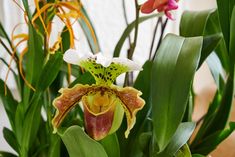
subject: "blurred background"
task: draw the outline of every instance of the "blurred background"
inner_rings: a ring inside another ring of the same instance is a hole
[[[86,0],[82,0],[84,6],[87,10],[95,28],[100,44],[102,52],[111,57],[116,44],[126,27],[123,10],[123,5],[125,5],[127,10],[127,19],[129,23],[133,21],[135,17],[134,1],[128,0]],[[194,120],[198,120],[204,115],[207,110],[209,102],[211,101],[214,95],[216,87],[209,70],[206,64],[204,64],[198,71],[195,76],[194,83],[194,89],[197,96],[195,100],[196,101],[196,105],[193,117]],[[23,11],[11,0],[0,0],[0,20],[9,35],[17,24],[21,23],[17,28],[15,33],[28,32],[24,23]],[[181,15],[184,10],[203,10],[216,8],[216,0],[181,0],[179,3],[179,8],[177,12],[173,12],[174,21],[169,21],[165,33],[173,33],[178,34],[179,30],[179,24]],[[140,25],[139,32],[139,37],[137,43],[136,51],[134,56],[134,60],[141,65],[143,64],[148,57],[147,51],[150,49],[153,32],[157,19],[152,19]],[[235,132],[230,137],[219,146],[211,155],[214,157],[235,157],[235,152],[234,148],[235,144]],[[6,114],[0,101],[0,150],[6,150],[13,151],[6,143],[2,135],[2,131],[3,127],[10,127]],[[82,30],[78,24],[74,24],[76,41],[76,49],[84,53],[90,50]],[[58,34],[63,26],[59,21],[55,20],[52,26],[53,35],[50,42],[52,45],[56,39]],[[5,79],[7,69],[4,67],[2,62],[0,60],[0,77]],[[10,74],[7,83],[12,90],[14,91],[15,85]],[[0,46],[0,56],[9,60],[10,58]],[[124,52],[128,50],[128,45],[127,41],[122,50],[122,56],[124,56]],[[33,0],[30,0],[30,7],[34,8],[34,4]],[[233,109],[232,120],[235,121],[235,112]],[[145,2],[145,0],[139,0],[139,4]],[[21,4],[21,0],[15,0],[20,4]],[[17,94],[13,96],[17,98]]]

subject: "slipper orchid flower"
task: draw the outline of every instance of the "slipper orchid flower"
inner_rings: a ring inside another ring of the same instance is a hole
[[[163,12],[163,10],[165,14],[169,19],[173,19],[173,18],[170,12],[171,10],[175,10],[179,8],[178,7],[177,2],[180,0],[148,0],[148,1],[144,3],[141,7],[141,12],[143,13],[147,13],[145,14],[151,13],[155,10],[159,11],[157,12]]]
[[[109,134],[111,134],[119,128],[123,118],[124,112],[125,112],[127,119],[127,129],[125,133],[125,137],[127,138],[130,131],[133,127],[135,123],[136,119],[136,113],[143,108],[145,102],[141,97],[140,99],[141,92],[131,87],[126,87],[122,88],[113,84],[117,76],[128,71],[141,70],[142,68],[131,60],[124,58],[125,59],[118,58],[108,59],[100,53],[95,55],[91,54],[87,54],[83,56],[79,56],[79,54],[77,51],[70,49],[64,55],[64,60],[69,63],[78,65],[90,72],[95,79],[96,84],[90,85],[86,85],[78,84],[71,88],[65,88],[60,90],[61,95],[53,101],[53,105],[58,110],[52,122],[55,130],[55,132],[68,112],[76,105],[81,101],[83,106],[84,111],[84,115],[85,129],[89,136],[96,140],[101,140]]]

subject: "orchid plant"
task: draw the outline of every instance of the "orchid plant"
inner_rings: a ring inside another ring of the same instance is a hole
[[[142,109],[145,103],[145,101],[139,97],[141,94],[141,92],[131,87],[124,87],[124,88],[113,85],[113,83],[120,74],[130,71],[137,70],[141,70],[140,66],[132,61],[125,58],[123,59],[118,58],[108,59],[104,57],[101,53],[95,55],[87,53],[85,56],[79,57],[79,52],[72,50],[68,50],[64,55],[64,60],[69,63],[78,65],[82,67],[86,70],[90,72],[95,79],[96,83],[97,84],[89,85],[76,84],[73,88],[69,89],[62,89],[59,91],[63,94],[61,96],[55,99],[53,104],[57,110],[57,113],[52,122],[55,129],[56,130],[68,112],[81,100],[83,105],[84,111],[84,120],[86,132],[90,135],[89,136],[96,140],[101,140],[109,134],[115,133],[120,126],[122,120],[124,110],[126,114],[128,127],[125,133],[126,139],[128,136],[130,131],[133,127],[136,119],[136,115],[137,111]]]
[[[235,130],[235,123],[229,120],[234,93],[234,74],[235,30],[235,2],[231,0],[217,0],[217,9],[202,11],[185,11],[182,15],[180,25],[179,35],[170,34],[164,35],[166,25],[175,17],[171,11],[178,8],[179,0],[147,0],[143,5],[134,0],[136,17],[131,24],[127,22],[127,26],[115,47],[114,52],[110,52],[113,58],[106,57],[101,51],[97,35],[87,11],[80,0],[34,0],[35,10],[29,7],[28,0],[22,0],[22,5],[18,1],[12,0],[22,10],[25,18],[25,23],[28,27],[28,33],[15,34],[15,30],[19,25],[13,30],[10,37],[3,27],[4,23],[0,21],[0,45],[11,58],[9,62],[4,58],[0,58],[2,62],[8,69],[5,79],[0,79],[0,97],[10,123],[10,127],[3,127],[3,136],[13,150],[9,152],[0,149],[0,157],[68,157],[197,157],[204,157],[208,155]],[[217,87],[216,92],[207,112],[199,121],[192,119],[196,96],[192,86],[195,73],[205,61],[208,65]],[[143,66],[132,60],[137,45],[139,24],[150,19],[157,20],[150,50],[146,49],[145,53],[149,53],[149,57]],[[92,52],[81,52],[75,49],[74,23],[78,23],[82,28]],[[52,35],[52,27],[54,18],[59,18],[64,26],[54,44],[50,45],[49,42]],[[7,81],[9,73],[12,73],[16,84],[16,90],[19,98],[14,97],[15,93],[8,87]],[[126,58],[120,58],[120,53],[124,43],[129,38],[129,48],[126,52]],[[117,77],[124,73],[126,75],[117,85]],[[133,76],[133,71],[137,71],[137,77]],[[124,15],[128,14],[124,5]],[[132,41],[130,35],[133,31],[133,37]],[[157,34],[159,27],[161,32]],[[23,50],[19,46],[24,46]]]

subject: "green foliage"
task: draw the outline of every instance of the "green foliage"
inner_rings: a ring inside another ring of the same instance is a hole
[[[188,36],[202,35],[204,38],[202,53],[202,58],[201,56],[202,63],[207,57],[207,62],[209,66],[214,79],[218,90],[215,96],[213,101],[210,106],[201,126],[191,146],[193,153],[198,153],[206,155],[216,148],[220,143],[232,133],[233,129],[230,122],[229,130],[227,128],[232,104],[234,89],[234,56],[232,43],[234,39],[233,22],[234,22],[233,18],[233,9],[235,1],[231,0],[224,2],[218,0],[218,10],[212,10],[201,12],[185,12],[182,18],[181,23],[181,35]],[[219,33],[223,34],[223,37],[218,46],[219,37]],[[194,28],[190,29],[185,25],[190,22]],[[209,55],[213,50],[216,52]],[[229,76],[225,82],[226,75]],[[212,39],[213,36],[218,38]],[[205,45],[210,45],[209,48]],[[226,74],[222,71],[225,70]],[[207,49],[207,51],[203,50]]]
[[[188,146],[189,145],[185,145],[176,153],[175,157],[192,157],[191,154],[190,150]]]
[[[79,126],[73,126],[69,128],[64,132],[64,133],[60,135],[63,141],[67,148],[70,157],[98,157],[96,156],[103,157],[108,157],[106,153],[104,147],[103,149],[102,145],[97,142],[89,137]]]
[[[209,154],[212,150],[216,149],[216,147],[232,133],[235,129],[235,124],[234,122],[230,122],[229,125],[229,127],[221,131],[218,131],[213,133],[209,135],[204,139],[200,141],[197,145],[193,147],[193,152],[198,153],[205,155]]]
[[[0,95],[2,103],[3,104],[9,120],[11,125],[13,129],[15,128],[14,123],[16,110],[18,102],[14,99],[11,92],[7,86],[5,87],[7,88],[6,92],[7,96],[5,95],[4,80],[3,82],[0,78]]]
[[[157,151],[159,152],[163,151],[171,139],[182,120],[184,112],[186,108],[188,98],[193,77],[199,62],[200,54],[202,46],[202,37],[186,38],[180,37],[173,35],[167,35],[163,41],[160,47],[155,60],[154,61],[152,71],[152,78],[151,91],[151,103],[153,108],[152,112],[154,131],[154,135],[156,138],[156,142],[159,150]]]
[[[51,121],[56,112],[52,104],[54,98],[58,96],[58,90],[63,87],[72,87],[78,84],[94,84],[95,80],[91,73],[75,65],[69,65],[63,61],[63,55],[71,46],[71,33],[66,25],[61,31],[61,43],[54,47],[54,52],[50,49],[45,29],[42,20],[48,28],[49,35],[49,25],[61,11],[60,4],[66,4],[65,8],[74,11],[75,3],[71,6],[65,1],[48,0],[44,2],[39,2],[40,10],[47,4],[58,3],[52,8],[46,9],[40,13],[36,10],[32,11],[27,0],[22,0],[28,27],[27,53],[22,54],[17,47],[14,60],[16,68],[10,67],[10,71],[14,76],[17,86],[18,99],[14,96],[14,92],[0,78],[0,98],[8,117],[12,129],[4,127],[3,134],[6,141],[18,155],[0,151],[0,157],[77,157],[187,157],[204,157],[212,151],[235,130],[235,123],[229,121],[230,112],[234,95],[235,33],[235,0],[217,0],[218,9],[202,11],[187,11],[183,13],[180,25],[180,36],[170,34],[165,37],[160,46],[153,60],[147,60],[143,66],[143,70],[139,72],[134,82],[133,87],[142,92],[141,96],[146,102],[145,107],[136,114],[136,122],[127,139],[123,136],[126,128],[126,118],[118,131],[99,141],[92,140],[85,131],[83,108],[79,106],[72,110],[63,122],[58,134],[53,134]],[[212,102],[194,139],[189,141],[196,126],[192,119],[194,103],[194,95],[192,87],[192,82],[195,72],[206,60],[217,87],[217,91]],[[92,52],[96,53],[100,51],[98,38],[91,20],[85,7],[81,4],[79,12],[82,16],[76,19],[83,31]],[[159,19],[164,13],[159,13],[141,17],[137,16],[134,21],[128,24],[116,45],[113,53],[114,57],[119,57],[123,45],[134,29],[138,32],[137,26],[150,19],[157,18],[159,23],[162,27],[161,38],[164,32],[164,22]],[[2,23],[0,23],[0,43],[7,53],[11,56],[15,46],[8,36],[9,32],[4,31]],[[7,68],[9,64],[4,58],[0,59]],[[42,19],[37,18],[32,22],[33,17],[40,14]],[[134,50],[132,42],[129,49]],[[146,48],[143,53],[150,52]],[[132,78],[130,73],[126,78]],[[136,5],[137,12],[140,6]],[[63,23],[67,20],[64,16]],[[153,39],[153,45],[157,44]],[[138,38],[135,32],[134,37]],[[69,12],[66,16],[70,16]]]
[[[180,156],[174,154],[182,154],[183,151],[181,150],[184,150],[185,146],[184,146],[187,142],[191,136],[195,128],[195,124],[192,122],[185,122],[180,124],[171,140],[167,146],[160,154],[156,155],[156,157],[171,157],[175,155],[176,156]]]
[[[120,157],[120,151],[118,139],[115,133],[113,134],[112,134],[108,136],[100,141],[99,141],[104,148],[106,152],[109,157]]]

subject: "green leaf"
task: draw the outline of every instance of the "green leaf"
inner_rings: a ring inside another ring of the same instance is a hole
[[[17,140],[13,132],[7,128],[4,127],[3,130],[3,135],[8,144],[17,152],[19,152],[19,148]]]
[[[157,156],[158,157],[171,157],[175,155],[177,151],[179,151],[181,147],[183,147],[187,142],[191,136],[195,128],[195,123],[191,122],[184,122],[186,123],[181,123],[175,133],[171,140],[164,151]]]
[[[199,142],[207,136],[206,132],[210,126],[211,122],[215,116],[220,100],[221,102],[221,97],[222,97],[220,93],[220,92],[217,91],[211,104],[210,105],[206,115],[205,116],[203,120],[203,122],[192,143],[190,146],[192,148],[193,148],[198,145],[198,141]]]
[[[144,108],[137,113],[136,118],[136,122],[127,140],[127,143],[124,151],[128,152],[128,157],[135,157],[139,154],[142,154],[141,145],[139,138],[142,133],[145,132],[149,131],[149,128],[147,124],[147,119],[150,115],[151,111],[150,96],[149,98],[150,92],[151,78],[152,66],[152,62],[147,60],[143,66],[143,70],[139,73],[138,77],[137,77],[133,87],[137,89],[143,93],[143,95],[141,96],[145,101],[146,104],[145,104]]]
[[[84,16],[84,18],[79,18],[78,20],[80,24],[80,25],[84,32],[87,38],[87,40],[92,51],[94,53],[100,52],[100,48],[99,43],[97,36],[95,32],[95,30],[87,13],[84,7],[82,5],[80,12],[81,10],[81,12]],[[85,18],[87,19],[84,19]]]
[[[4,38],[6,38],[5,34],[5,30],[4,30],[2,25],[0,21],[0,36]]]
[[[211,53],[216,48],[220,42],[222,38],[222,35],[219,33],[211,35],[209,35],[204,37],[203,40],[203,44],[201,56],[199,64],[199,68],[202,64]]]
[[[50,139],[51,143],[49,149],[48,157],[60,157],[60,153],[61,141],[60,137],[57,135],[51,135],[51,141]]]
[[[183,120],[182,118],[182,122],[192,122],[192,118],[194,106],[195,94],[192,88],[191,87],[190,95],[189,93],[189,98],[186,109],[184,115]]]
[[[22,151],[22,156],[28,154],[29,149],[33,144],[33,143],[36,138],[38,129],[39,129],[41,117],[41,103],[40,99],[41,95],[40,93],[35,93],[32,99],[32,103],[30,103],[30,106],[26,113],[23,124],[22,133],[22,139],[21,143]]]
[[[0,21],[0,37],[1,37],[5,38],[8,42],[8,44],[11,44],[11,42],[4,28],[3,27],[2,23]]]
[[[120,157],[120,151],[118,139],[115,133],[113,134],[112,134],[106,137],[100,141],[99,141],[104,148],[106,152],[109,157]]]
[[[134,21],[128,25],[126,29],[124,31],[121,37],[116,45],[114,52],[114,56],[113,54],[114,57],[119,57],[120,53],[121,50],[124,43],[126,39],[135,27],[137,20]],[[143,22],[152,18],[162,16],[163,14],[161,13],[156,14],[147,16],[141,17],[138,19],[139,24]]]
[[[25,73],[27,74],[26,76],[26,80],[33,86],[35,86],[37,84],[40,77],[43,66],[44,61],[43,46],[42,38],[41,37],[36,31],[30,23],[29,26],[29,32],[28,47],[28,51],[25,56],[25,68],[26,66]],[[30,95],[32,91],[25,83],[24,89],[23,100],[24,107],[24,111],[26,111],[29,105]]]
[[[17,156],[13,154],[8,152],[0,151],[0,157],[17,157]]]
[[[217,131],[222,130],[225,128],[228,123],[229,118],[232,106],[233,102],[232,104],[234,93],[233,88],[234,90],[234,82],[233,78],[235,77],[229,75],[227,79],[226,86],[225,84],[225,89],[224,89],[221,101],[220,101],[214,117],[211,122],[206,131],[206,134],[209,135]]]
[[[29,19],[30,22],[32,17],[32,16],[30,12],[28,1],[29,0],[22,0],[24,6],[27,16]]]
[[[199,154],[193,154],[192,157],[207,157]]]
[[[78,67],[80,66],[75,65],[71,65],[71,74],[76,77],[78,77],[80,75],[81,71],[82,70]],[[68,75],[68,64],[65,62],[64,62],[61,68],[61,71],[67,73]]]
[[[190,150],[187,144],[186,144],[176,153],[175,157],[192,157]]]
[[[149,112],[151,111],[150,100],[150,96],[149,98],[150,92],[151,80],[152,64],[154,64],[150,61],[146,61],[144,65],[143,66],[143,70],[139,73],[138,77],[137,77],[133,87],[137,89],[143,93],[143,95],[141,96],[145,101],[146,104],[145,105],[143,109],[139,111],[137,115],[136,116],[136,122],[134,128],[133,127],[132,132],[129,137],[129,138],[134,134],[135,134],[136,131],[140,130],[141,125],[143,125],[143,121],[149,116]]]
[[[188,37],[201,36],[205,36],[203,42],[203,46],[200,60],[199,64],[200,66],[209,55],[218,45],[218,44],[222,45],[224,41],[221,41],[222,37],[223,37],[220,30],[218,18],[216,10],[212,9],[214,10],[198,11],[185,11],[182,16],[180,26],[180,35],[183,36]],[[226,52],[222,52],[224,53],[221,55],[221,58],[226,58],[223,60],[227,60],[228,58],[229,57],[225,56]],[[225,63],[226,66],[228,66],[228,63]],[[222,50],[222,46],[220,46],[221,51]],[[218,53],[221,54],[220,50]],[[187,26],[191,25],[191,27]]]
[[[213,9],[214,10],[199,11],[201,12],[195,11],[185,11],[182,16],[180,24],[180,35],[185,36],[183,37],[188,37],[199,36],[203,35],[206,27],[207,21],[208,20],[210,16],[215,10]]]
[[[11,92],[7,86],[6,84],[7,89],[6,92],[7,90],[7,95],[5,95],[5,90],[4,85],[5,85],[4,81],[0,79],[0,97],[3,105],[6,112],[11,125],[13,129],[15,128],[15,124],[14,123],[16,110],[18,103],[13,97]]]
[[[64,26],[62,33],[61,34],[62,42],[62,46],[61,50],[60,48],[61,52],[65,53],[65,51],[67,51],[70,47],[70,39],[69,41],[70,37],[69,31],[65,31],[68,29],[65,27]]]
[[[152,136],[152,132],[146,132],[142,133],[139,137],[139,139],[140,147],[144,155],[145,154],[146,156],[150,156],[149,151],[150,147],[149,149],[150,145]]]
[[[221,60],[222,63],[225,69],[228,71],[229,67],[229,59],[224,40],[221,40],[222,37],[219,22],[217,11],[214,9],[210,10],[202,11],[185,11],[182,16],[180,26],[180,35],[183,36],[187,37],[200,36],[204,36],[203,48],[201,56],[200,65],[201,65],[208,55],[216,48],[216,52]],[[187,26],[191,25],[191,27]]]
[[[180,123],[183,117],[184,112],[187,104],[188,99],[193,77],[199,62],[200,54],[202,46],[202,37],[186,38],[181,37],[173,35],[167,35],[163,41],[159,49],[156,57],[153,64],[152,72],[152,76],[151,91],[152,114],[153,120],[154,132],[156,139],[157,144],[160,152],[165,148],[174,134]]]
[[[234,31],[235,25],[235,5],[233,8],[230,26],[230,45],[229,50],[233,64],[235,63],[235,29]]]
[[[55,54],[51,56],[44,67],[42,72],[37,86],[37,90],[38,90],[42,92],[46,90],[51,84],[55,79],[60,70],[61,66],[63,62],[63,56],[60,52],[56,52]]]
[[[108,157],[104,149],[101,144],[92,139],[78,126],[73,126],[69,128],[64,132],[64,133],[60,135],[69,153],[69,156],[72,157]]]
[[[217,53],[211,53],[209,57],[206,60],[208,66],[213,77],[219,91],[222,92],[223,88],[221,90],[220,86],[220,82],[222,81],[225,82],[225,78],[226,78],[224,70],[220,61],[217,55],[215,54]]]
[[[24,102],[20,102],[17,107],[15,115],[15,121],[14,119],[15,125],[15,131],[14,131],[18,142],[19,144],[20,145],[22,141],[22,131],[24,118],[23,103]]]
[[[198,153],[205,155],[209,154],[209,153],[215,149],[216,149],[216,147],[232,133],[235,129],[235,122],[230,122],[229,124],[229,128],[227,128],[221,131],[218,131],[201,140],[198,144],[198,147],[193,148],[191,152]]]
[[[221,27],[225,41],[227,50],[229,50],[230,36],[230,25],[232,13],[233,7],[234,9],[235,0],[225,0],[227,1],[221,0],[217,0],[217,4],[219,17]],[[233,29],[232,27],[231,29]]]
[[[220,26],[219,20],[218,11],[215,12],[210,15],[210,17],[207,22],[207,26],[205,30],[205,34],[207,35],[216,34],[214,33],[219,33],[223,34],[222,33]],[[216,53],[221,61],[221,62],[223,66],[226,71],[229,71],[229,60],[228,51],[227,51],[224,39],[224,37],[220,42],[218,46],[215,50]]]

